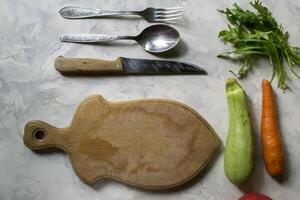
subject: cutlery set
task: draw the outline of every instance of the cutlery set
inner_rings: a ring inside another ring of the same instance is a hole
[[[55,68],[63,74],[94,74],[103,75],[107,74],[132,75],[170,75],[175,74],[179,75],[192,74],[207,74],[205,70],[192,64],[184,63],[179,63],[174,61],[156,60],[137,59],[119,58],[114,61],[108,61],[86,58],[65,58],[61,56],[55,60]],[[152,53],[160,53],[168,51],[174,48],[179,43],[180,35],[176,29],[170,26],[163,24],[155,24],[144,29],[140,34],[131,36],[123,35],[113,35],[101,34],[81,33],[67,34],[61,35],[60,39],[62,42],[92,44],[90,43],[99,44],[105,42],[111,42],[117,40],[133,40],[142,46],[145,51]],[[85,8],[72,6],[68,6],[61,9],[59,12],[64,18],[71,19],[98,18],[110,17],[121,18],[138,16],[143,18],[150,23],[164,23],[182,19],[184,14],[184,10],[182,7],[160,8],[154,8],[150,7],[140,11],[116,11],[104,10],[93,8]]]

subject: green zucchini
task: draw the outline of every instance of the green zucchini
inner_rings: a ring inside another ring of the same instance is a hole
[[[246,182],[252,173],[254,164],[254,145],[251,128],[251,124],[249,112],[248,108],[247,103],[246,95],[244,91],[235,79],[229,78],[226,83],[226,94],[229,107],[229,127],[227,139],[225,152],[224,167],[225,173],[228,179],[234,184],[238,185]]]

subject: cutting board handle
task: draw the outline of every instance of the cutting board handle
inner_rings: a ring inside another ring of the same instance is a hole
[[[27,123],[25,127],[24,132],[23,140],[25,145],[29,148],[34,150],[50,148],[59,148],[64,150],[64,148],[66,148],[62,146],[68,142],[68,128],[57,128],[53,126],[42,121],[35,120]]]

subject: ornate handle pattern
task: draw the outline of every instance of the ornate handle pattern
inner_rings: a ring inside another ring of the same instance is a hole
[[[66,35],[62,35],[60,39],[61,39],[62,42],[67,42],[84,43],[94,43],[107,41],[111,41],[119,39],[121,39],[121,37],[120,36],[116,36],[101,34],[64,34]]]
[[[139,15],[139,12],[137,11],[112,11],[96,9],[88,8],[83,8],[79,7],[69,6],[70,7],[65,7],[63,8],[59,11],[62,16],[69,19],[75,19],[88,18],[106,16],[116,16],[135,15]]]

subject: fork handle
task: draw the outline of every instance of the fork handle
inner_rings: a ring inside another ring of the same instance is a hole
[[[63,17],[70,19],[74,19],[91,18],[95,17],[114,16],[122,16],[135,15],[139,15],[140,12],[138,11],[114,11],[104,10],[89,8],[85,8],[72,6],[68,6],[61,9],[59,12]]]

